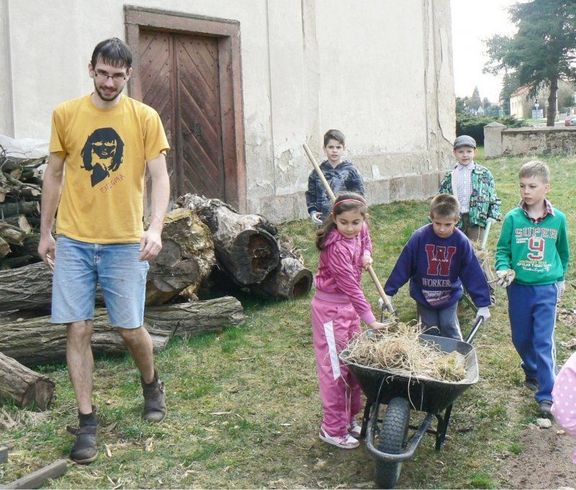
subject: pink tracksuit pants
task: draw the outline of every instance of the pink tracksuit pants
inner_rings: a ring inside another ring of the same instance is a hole
[[[361,389],[357,381],[347,367],[339,360],[338,355],[345,347],[353,336],[360,332],[360,319],[351,303],[341,303],[335,297],[335,302],[331,302],[324,292],[323,299],[313,298],[311,305],[311,318],[314,346],[322,407],[323,411],[322,427],[327,434],[333,436],[342,436],[347,434],[350,423],[362,408]]]

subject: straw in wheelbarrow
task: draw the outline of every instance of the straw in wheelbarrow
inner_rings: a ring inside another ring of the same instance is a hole
[[[432,342],[423,341],[420,337],[422,331],[420,325],[415,323],[409,324],[398,322],[395,326],[386,330],[380,330],[370,331],[370,335],[363,334],[352,340],[342,356],[345,361],[378,369],[384,369],[389,372],[411,377],[428,378],[440,381],[458,382],[466,379],[466,360],[465,356],[455,351],[449,353],[443,352]]]

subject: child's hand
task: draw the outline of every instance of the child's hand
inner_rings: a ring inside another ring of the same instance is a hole
[[[321,218],[321,214],[317,211],[311,211],[309,215],[313,224],[317,226],[319,226],[323,224],[323,222]]]
[[[362,265],[365,270],[366,270],[373,264],[373,260],[371,256],[369,255],[363,255],[362,260]]]
[[[389,325],[376,321],[375,321],[367,325],[371,328],[377,330],[383,329],[387,329]]]
[[[515,275],[515,271],[511,269],[506,269],[508,270],[500,270],[496,271],[497,279],[497,284],[502,287],[506,288],[514,281]]]

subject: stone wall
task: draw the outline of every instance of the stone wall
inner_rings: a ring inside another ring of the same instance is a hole
[[[576,154],[576,127],[532,127],[510,128],[498,123],[491,123],[484,128],[485,142],[485,155],[488,159],[503,156],[522,155]]]

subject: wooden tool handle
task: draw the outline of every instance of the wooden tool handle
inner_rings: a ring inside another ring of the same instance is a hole
[[[309,160],[312,164],[320,179],[327,193],[333,202],[335,201],[336,197],[311,151],[306,143],[304,143],[303,147],[307,156]],[[367,269],[377,289],[379,294],[385,303],[386,306],[393,312],[393,308],[388,298],[385,293],[383,288],[375,272],[371,265]]]

